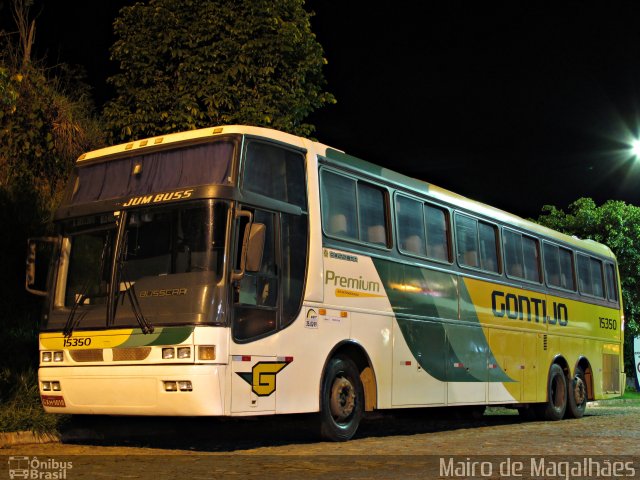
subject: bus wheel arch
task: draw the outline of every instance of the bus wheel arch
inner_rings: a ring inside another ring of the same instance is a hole
[[[323,371],[326,371],[327,366],[332,357],[339,355],[344,355],[350,358],[356,365],[360,373],[360,379],[363,385],[365,398],[365,411],[369,412],[375,410],[377,406],[377,382],[371,359],[363,347],[359,344],[353,341],[343,341],[336,345],[332,350],[326,359]]]
[[[551,365],[548,372],[547,383],[547,398],[546,402],[536,406],[536,413],[538,418],[554,421],[563,419],[568,406],[568,380],[570,370],[566,361],[562,356],[557,356]]]
[[[574,375],[580,368],[584,374],[584,379],[586,390],[587,396],[587,400],[591,401],[595,400],[595,391],[593,383],[593,370],[591,365],[589,361],[586,357],[581,356],[575,366],[574,371]]]
[[[324,366],[320,388],[320,434],[325,439],[333,441],[342,441],[349,440],[355,433],[365,410],[374,409],[376,387],[375,378],[368,356],[361,346],[352,342],[343,342],[335,347],[327,359]]]

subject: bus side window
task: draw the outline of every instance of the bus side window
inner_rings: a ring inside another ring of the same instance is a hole
[[[479,236],[481,269],[496,273],[499,273],[498,252],[498,233],[496,227],[482,222],[478,222]]]
[[[246,339],[265,334],[276,329],[278,298],[278,275],[276,251],[276,221],[274,213],[256,209],[254,213],[254,222],[264,224],[266,228],[265,243],[261,266],[257,272],[245,272],[244,277],[240,280],[235,301],[235,311],[234,336],[239,339]]]
[[[591,276],[593,283],[593,292],[594,296],[601,298],[605,297],[603,277],[603,265],[601,261],[590,257]]]
[[[539,243],[537,239],[522,235],[523,259],[523,264],[525,268],[525,278],[530,281],[541,282],[540,262]]]
[[[544,262],[544,267],[547,284],[554,287],[575,291],[575,283],[573,269],[573,254],[571,250],[553,245],[543,242]]]
[[[541,282],[540,257],[539,241],[535,238],[505,229],[503,230],[506,268],[507,273],[510,277],[528,280],[534,282]]]
[[[607,293],[608,299],[613,302],[618,302],[618,293],[616,281],[616,275],[615,268],[613,264],[607,263],[606,266],[606,273]]]
[[[509,230],[504,230],[503,236],[504,240],[505,261],[507,274],[512,277],[519,278],[524,278],[524,269],[522,263],[522,240],[520,235]]]
[[[357,182],[357,190],[360,230],[359,240],[380,245],[387,246],[387,240],[385,212],[385,196],[383,190],[361,181]]]
[[[556,287],[561,287],[562,285],[560,269],[559,247],[545,243],[543,244],[544,256],[545,273],[548,285]]]
[[[560,286],[565,289],[575,291],[576,287],[574,270],[573,251],[563,248],[559,248],[560,274]]]
[[[321,175],[322,187],[322,220],[326,234],[357,239],[358,232],[357,228],[356,193],[356,183],[353,179],[324,170]]]
[[[300,312],[303,298],[308,252],[308,215],[294,215],[281,213],[282,266],[281,271],[282,315],[279,327],[284,327],[293,322]]]
[[[472,218],[460,215],[456,215],[456,232],[458,255],[458,262],[462,265],[476,268],[480,267],[478,255],[477,221]]]
[[[584,294],[590,295],[594,295],[591,274],[591,269],[589,259],[586,255],[578,254],[577,267],[578,265],[578,280],[580,292]]]
[[[458,261],[461,265],[481,269],[489,272],[500,273],[500,265],[498,259],[498,232],[496,226],[460,214],[456,214],[456,232],[458,255]]]
[[[450,261],[449,248],[449,219],[447,211],[441,208],[425,204],[424,211],[427,234],[427,257],[442,261]]]
[[[423,256],[426,254],[425,243],[425,235],[424,218],[422,212],[422,203],[406,197],[398,195],[395,200],[397,223],[398,239],[400,250],[413,255]]]
[[[253,141],[248,145],[245,159],[243,185],[244,189],[296,205],[306,211],[306,185],[304,156],[300,153],[271,144]]]
[[[240,340],[247,340],[274,332],[279,328],[284,328],[297,318],[301,310],[304,291],[305,277],[308,255],[308,216],[304,214],[298,215],[283,213],[274,213],[256,209],[254,213],[254,222],[264,224],[266,229],[264,250],[260,269],[256,272],[245,272],[244,277],[240,280],[234,302],[234,337]],[[243,232],[242,223],[239,231]]]

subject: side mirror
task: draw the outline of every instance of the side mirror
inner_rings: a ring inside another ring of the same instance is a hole
[[[246,271],[254,272],[259,271],[262,261],[266,232],[266,226],[263,224],[254,223],[252,212],[241,210],[236,213],[237,218],[246,217],[247,221],[244,231],[241,250],[240,254],[239,269],[232,272],[231,280],[235,282],[241,280],[244,276]]]
[[[46,284],[50,262],[54,252],[54,248],[58,240],[53,237],[44,237],[40,238],[28,239],[28,244],[26,264],[26,270],[25,287],[28,292],[40,296],[47,296]]]

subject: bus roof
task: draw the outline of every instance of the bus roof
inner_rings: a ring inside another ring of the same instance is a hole
[[[583,240],[563,234],[494,207],[484,204],[418,179],[413,178],[344,153],[340,150],[287,133],[267,128],[239,125],[228,125],[168,134],[133,141],[88,152],[80,156],[77,161],[78,166],[93,160],[108,160],[134,154],[141,154],[139,150],[165,148],[169,145],[202,141],[216,136],[233,134],[252,135],[267,138],[305,149],[311,144],[317,152],[323,152],[329,162],[344,169],[363,173],[384,183],[390,184],[406,191],[428,196],[432,198],[511,225],[540,234],[552,239],[607,257],[613,257],[611,250],[606,246],[591,240]]]
[[[82,154],[77,160],[77,165],[81,167],[84,162],[101,159],[107,160],[132,154],[141,154],[140,150],[165,147],[172,144],[196,142],[222,135],[236,134],[245,135],[253,135],[268,138],[301,148],[306,148],[311,141],[291,134],[267,128],[239,125],[227,125],[175,133],[160,135],[107,147]],[[317,142],[313,142],[319,150],[329,148]]]

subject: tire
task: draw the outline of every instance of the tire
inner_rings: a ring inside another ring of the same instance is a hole
[[[556,364],[552,364],[549,372],[547,390],[547,402],[536,406],[536,413],[538,418],[553,421],[560,420],[564,417],[567,407],[567,399],[568,393],[566,377],[562,368]]]
[[[330,360],[325,372],[322,383],[320,413],[320,434],[323,439],[331,441],[346,441],[352,438],[358,427],[364,411],[364,390],[357,367],[349,358],[342,356],[336,356]]]
[[[579,366],[577,366],[574,373],[574,376],[569,385],[568,392],[568,397],[567,408],[565,414],[565,418],[581,418],[585,412],[588,398],[587,397],[587,389],[584,370]]]

